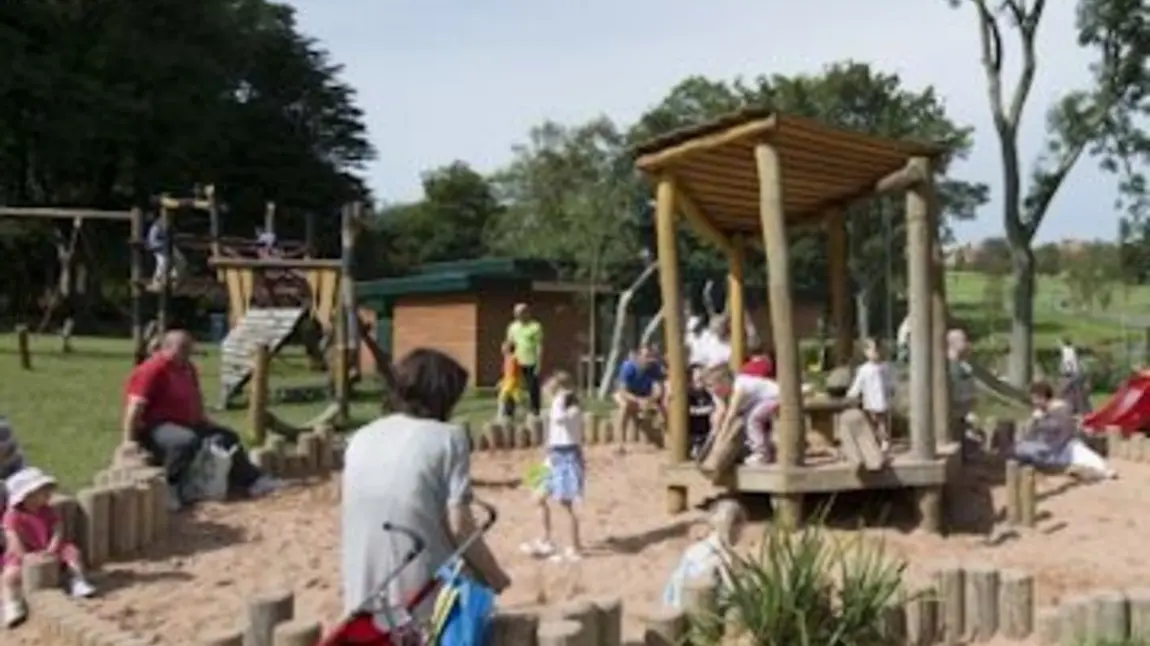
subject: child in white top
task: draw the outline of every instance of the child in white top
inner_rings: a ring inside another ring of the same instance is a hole
[[[773,460],[773,452],[770,438],[773,416],[779,405],[779,388],[777,382],[768,378],[745,374],[734,375],[728,365],[719,365],[708,370],[706,377],[707,386],[714,396],[717,404],[715,433],[721,433],[725,438],[738,423],[743,425],[749,454],[744,463],[752,465],[767,464]],[[711,461],[704,459],[704,467]]]
[[[582,410],[574,392],[570,375],[561,371],[554,373],[543,389],[550,402],[546,448],[548,473],[545,485],[534,496],[541,509],[543,538],[521,546],[524,551],[538,557],[549,557],[574,561],[581,558],[581,545],[579,523],[574,504],[582,499],[585,485],[585,462],[582,450],[583,428]],[[561,556],[557,554],[552,538],[552,527],[549,499],[553,499],[567,512],[571,544]]]
[[[685,551],[664,590],[664,604],[671,608],[681,609],[683,586],[690,581],[708,577],[716,579],[722,585],[730,585],[730,576],[729,565],[734,546],[739,542],[746,524],[746,515],[741,506],[735,500],[725,499],[717,502],[712,509],[710,518],[711,532],[707,537],[693,544]]]
[[[888,451],[890,446],[889,427],[890,406],[894,398],[894,387],[888,364],[883,359],[881,349],[877,341],[870,339],[864,344],[864,354],[866,361],[858,367],[853,381],[846,395],[848,399],[861,399],[861,407],[872,427],[883,451]]]

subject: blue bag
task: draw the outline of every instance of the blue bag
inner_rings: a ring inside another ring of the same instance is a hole
[[[462,573],[462,562],[443,566],[437,575],[443,582],[443,586],[436,600],[434,618],[436,637],[434,643],[440,646],[487,646],[488,634],[495,605],[495,593],[488,587]]]

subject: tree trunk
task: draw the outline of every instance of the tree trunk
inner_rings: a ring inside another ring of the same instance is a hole
[[[654,273],[658,266],[657,262],[650,262],[627,289],[620,294],[617,302],[610,349],[600,378],[597,395],[599,399],[604,399],[609,395],[616,366],[622,353],[623,337],[631,303],[638,290]]]
[[[1029,244],[1013,250],[1012,254],[1014,283],[1012,297],[1012,323],[1010,344],[1009,375],[1010,383],[1019,388],[1026,388],[1032,379],[1034,354],[1033,329],[1035,287],[1034,256]]]

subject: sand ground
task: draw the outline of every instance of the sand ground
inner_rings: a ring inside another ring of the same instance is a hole
[[[178,518],[171,541],[131,562],[108,565],[95,578],[104,594],[86,603],[94,611],[160,643],[192,643],[206,629],[237,625],[244,615],[245,601],[262,592],[289,589],[296,593],[296,616],[329,622],[339,617],[338,565],[338,498],[335,480],[294,487],[268,500],[203,506]],[[1139,585],[1150,579],[1150,558],[1140,549],[1150,529],[1150,515],[1140,513],[1144,493],[1150,486],[1150,465],[1119,463],[1121,480],[1080,486],[1058,476],[1040,482],[1040,527],[1012,533],[995,522],[1002,506],[1002,489],[994,481],[994,465],[969,469],[967,479],[955,487],[951,536],[945,539],[898,527],[911,524],[899,506],[882,505],[883,514],[868,500],[839,499],[838,508],[866,506],[873,516],[885,515],[887,527],[867,531],[876,540],[884,540],[891,555],[907,559],[912,579],[920,578],[936,563],[953,558],[1018,568],[1036,575],[1039,604],[1053,603],[1066,593]],[[537,562],[521,554],[518,545],[539,534],[538,512],[517,482],[537,453],[476,454],[472,467],[481,497],[497,505],[502,515],[489,540],[515,580],[501,602],[512,604],[553,602],[581,594],[619,595],[625,599],[629,637],[638,634],[637,615],[658,603],[662,586],[685,546],[705,533],[698,511],[672,519],[665,515],[658,475],[660,456],[652,450],[636,449],[618,456],[611,447],[595,447],[589,453],[589,494],[582,512],[587,558],[574,566]],[[37,642],[16,630],[16,643],[27,646]],[[830,525],[852,526],[835,515]],[[766,512],[751,503],[756,517]],[[758,533],[754,527],[748,534],[752,542]]]

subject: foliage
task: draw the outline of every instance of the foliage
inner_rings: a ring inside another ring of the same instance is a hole
[[[225,234],[250,236],[261,219],[265,200],[277,201],[281,236],[302,237],[306,212],[320,214],[320,244],[334,253],[338,227],[333,227],[340,203],[367,195],[355,173],[374,156],[352,88],[339,79],[341,69],[314,40],[298,32],[292,7],[266,0],[205,0],[190,3],[173,0],[68,3],[12,0],[0,4],[0,59],[6,66],[0,77],[0,205],[70,205],[103,208],[146,207],[150,196],[165,191],[185,193],[195,184],[213,182],[229,208],[224,222]],[[39,245],[50,225],[39,222],[17,222],[0,229],[0,252],[13,270],[0,277],[0,291],[26,297],[14,305],[25,310],[50,277],[52,262]],[[95,222],[84,254],[96,278],[122,283],[126,274],[125,229]],[[189,219],[182,231],[206,232],[205,219]]]
[[[741,628],[751,637],[750,643],[762,646],[878,646],[892,643],[892,638],[884,621],[884,609],[901,601],[902,579],[906,565],[887,556],[884,546],[859,532],[841,542],[815,523],[795,533],[771,526],[765,532],[759,553],[749,557],[735,555],[730,558],[731,586],[720,593],[715,616],[701,618],[697,630],[704,635],[718,634],[722,623],[728,615],[737,617]]]
[[[1047,143],[1044,153],[1036,160],[1029,183],[1024,186],[1018,133],[1039,63],[1036,41],[1048,0],[1005,0],[992,6],[991,0],[946,0],[953,6],[969,5],[978,18],[981,63],[985,76],[991,113],[999,141],[1003,168],[1003,221],[1014,268],[1013,321],[1010,376],[1017,386],[1030,381],[1033,349],[1033,301],[1035,286],[1035,258],[1030,245],[1062,183],[1084,153],[1098,156],[1104,169],[1123,174],[1121,189],[1132,215],[1146,211],[1146,182],[1134,160],[1150,157],[1150,145],[1140,122],[1150,113],[1150,67],[1147,63],[1150,22],[1146,20],[1146,0],[1079,0],[1077,4],[1078,44],[1095,52],[1091,88],[1067,91],[1051,106],[1047,118]],[[1021,55],[1016,83],[1008,98],[1003,78],[1006,46],[1004,41],[1010,34],[1017,38]],[[1067,7],[1063,2],[1051,6]]]
[[[1104,243],[1091,243],[1075,251],[1063,275],[1070,292],[1072,304],[1079,308],[1088,309],[1096,305],[1103,310],[1108,310],[1112,302],[1115,286],[1121,278],[1118,255],[1114,246]]]
[[[987,272],[987,277],[983,285],[982,304],[985,308],[987,319],[991,329],[1000,329],[1001,324],[1005,321],[1005,316],[1006,295],[1008,286],[1006,273],[1005,269],[994,272]]]

